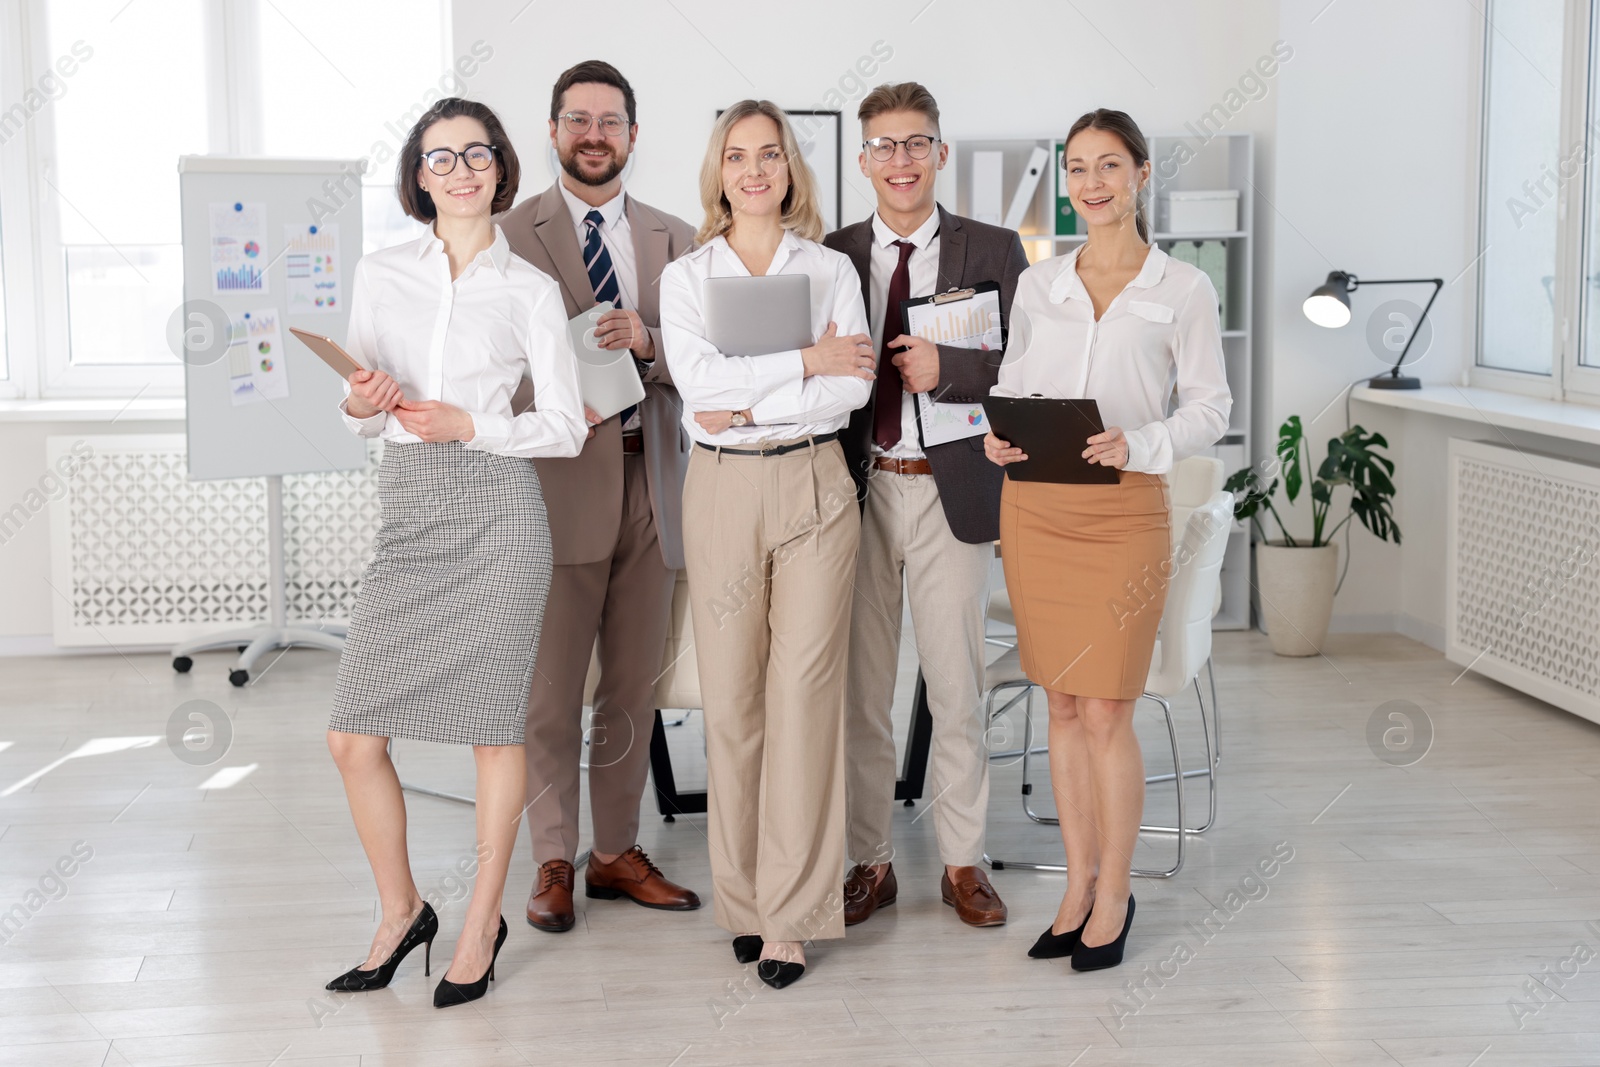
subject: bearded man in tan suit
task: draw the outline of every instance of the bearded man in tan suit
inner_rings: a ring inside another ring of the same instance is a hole
[[[583,692],[592,650],[598,644],[600,679],[594,696],[589,763],[589,790],[594,839],[584,881],[589,898],[629,898],[646,907],[687,911],[701,906],[697,894],[666,879],[636,843],[655,712],[653,689],[661,667],[676,571],[684,566],[680,502],[690,446],[680,427],[682,410],[662,352],[658,313],[658,278],[667,263],[691,249],[694,227],[625,195],[621,175],[637,136],[635,96],[626,79],[608,63],[587,60],[561,74],[553,90],[549,129],[562,170],[555,185],[498,218],[513,251],[559,282],[570,318],[608,299],[616,306],[596,323],[595,335],[601,349],[630,351],[647,393],[643,402],[603,421],[590,414],[591,435],[577,458],[534,461],[549,514],[555,566],[529,699],[526,737],[528,824],[539,872],[527,906],[529,924],[556,933],[573,927]]]

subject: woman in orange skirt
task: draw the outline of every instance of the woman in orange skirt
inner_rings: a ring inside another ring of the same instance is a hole
[[[1146,140],[1126,113],[1101,109],[1082,116],[1069,131],[1063,163],[1071,205],[1088,223],[1087,240],[1072,253],[1035,264],[1019,280],[1009,344],[994,395],[1096,399],[1107,430],[1083,441],[1086,459],[1121,470],[1117,484],[1089,485],[1006,480],[1001,500],[1001,544],[1006,581],[1016,618],[1023,670],[1048,695],[1050,773],[1069,867],[1069,886],[1053,922],[1029,952],[1038,959],[1071,955],[1074,970],[1090,970],[1120,964],[1134,912],[1130,875],[1145,791],[1143,759],[1132,724],[1133,705],[1143,691],[1172,570],[1167,474],[1176,460],[1210,446],[1226,431],[1232,402],[1225,375],[1216,292],[1205,274],[1152,246],[1138,195],[1151,174]],[[984,441],[989,458],[1002,466],[1028,457],[992,433]]]

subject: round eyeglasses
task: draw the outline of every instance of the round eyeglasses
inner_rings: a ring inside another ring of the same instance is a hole
[[[886,137],[879,137],[863,142],[863,146],[869,153],[873,159],[882,162],[889,161],[894,157],[897,146],[904,146],[909,157],[918,160],[927,158],[938,139],[924,135],[916,135],[902,140],[896,140]]]
[[[474,171],[484,171],[494,163],[495,146],[476,144],[467,146],[460,154],[448,148],[440,148],[424,153],[423,158],[431,172],[439,176],[446,176],[454,171],[458,157],[465,160],[467,167]]]
[[[569,112],[560,116],[568,132],[576,136],[580,136],[586,133],[597,123],[603,135],[609,137],[619,137],[628,127],[628,121],[625,116],[609,113],[597,117],[581,112]]]

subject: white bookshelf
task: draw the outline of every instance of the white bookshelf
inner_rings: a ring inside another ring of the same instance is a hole
[[[1227,292],[1222,313],[1222,335],[1228,380],[1234,397],[1229,430],[1219,445],[1243,456],[1243,463],[1229,462],[1227,474],[1251,461],[1253,260],[1254,256],[1253,197],[1253,136],[1247,132],[1217,134],[1202,144],[1190,135],[1149,136],[1153,177],[1145,192],[1151,223],[1157,221],[1157,197],[1172,190],[1239,189],[1239,229],[1212,233],[1153,233],[1153,240],[1166,251],[1176,241],[1227,241]],[[1002,153],[1002,218],[1016,189],[1036,146],[1050,152],[1045,177],[1040,181],[1018,230],[1031,262],[1065,254],[1085,239],[1081,234],[1055,234],[1056,182],[1062,179],[1054,164],[1061,139],[1049,137],[1033,139],[951,139],[951,158],[936,184],[939,199],[948,209],[973,218],[969,187],[973,152],[989,151]],[[1222,569],[1222,607],[1213,625],[1218,629],[1248,629],[1251,623],[1250,534],[1245,524],[1234,524]]]

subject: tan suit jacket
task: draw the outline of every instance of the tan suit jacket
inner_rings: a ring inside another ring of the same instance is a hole
[[[695,229],[684,221],[625,196],[625,210],[634,244],[638,278],[637,311],[653,339],[656,357],[642,373],[647,397],[640,408],[650,501],[665,565],[673,570],[684,568],[681,528],[682,492],[691,442],[681,427],[682,403],[671,382],[659,326],[659,278],[667,263],[691,249]],[[623,496],[623,460],[620,419],[614,416],[600,425],[575,459],[534,459],[548,513],[556,565],[596,562],[616,543]],[[557,185],[496,217],[514,252],[559,282],[569,319],[596,304],[570,213]],[[531,384],[525,379],[513,403],[514,411],[524,411],[532,400]]]

